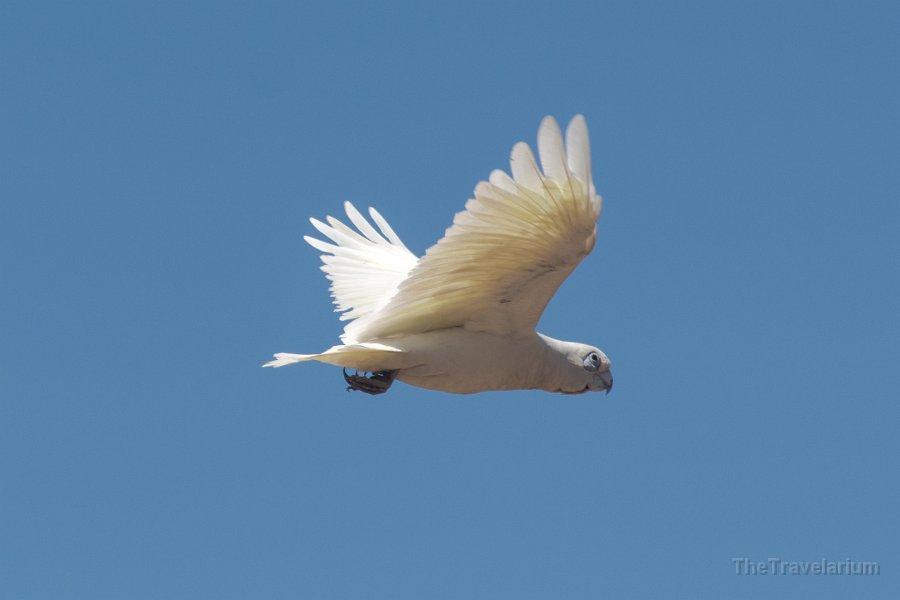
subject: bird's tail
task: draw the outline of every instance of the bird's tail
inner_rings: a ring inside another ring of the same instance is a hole
[[[291,364],[314,359],[318,355],[311,354],[275,353],[274,356],[274,360],[268,362],[262,365],[264,367],[272,367],[276,368]]]
[[[380,343],[367,342],[349,345],[341,345],[335,346],[319,354],[304,354],[276,353],[272,361],[265,363],[262,367],[280,367],[291,364],[312,360],[355,369],[361,371],[378,371],[405,368],[405,360],[406,352],[400,348]]]

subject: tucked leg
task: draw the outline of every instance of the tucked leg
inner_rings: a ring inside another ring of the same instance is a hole
[[[348,385],[347,391],[355,390],[364,392],[368,394],[375,395],[383,393],[387,391],[396,377],[398,370],[380,371],[373,372],[370,376],[360,375],[359,373],[349,374],[345,368],[343,371],[344,378]]]

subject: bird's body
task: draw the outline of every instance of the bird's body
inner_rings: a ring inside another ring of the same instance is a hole
[[[494,170],[488,182],[482,182],[444,237],[420,259],[411,253],[377,211],[369,210],[378,231],[347,201],[345,209],[357,232],[330,216],[325,224],[312,218],[313,225],[334,243],[307,237],[306,241],[322,252],[323,269],[332,283],[332,293],[343,320],[349,320],[340,344],[316,355],[278,353],[266,366],[278,367],[311,359],[375,374],[371,377],[344,375],[351,388],[374,393],[384,392],[394,379],[422,388],[462,394],[490,390],[538,389],[552,392],[575,393],[612,388],[609,360],[600,350],[583,344],[559,341],[536,332],[534,328],[547,303],[560,284],[594,246],[600,201],[591,182],[588,137],[583,118],[579,116],[568,127],[565,146],[558,125],[550,116],[543,121],[537,138],[543,173],[527,145],[521,143],[512,148],[512,177]]]
[[[584,382],[582,356],[594,349],[584,345],[561,341],[536,333],[523,336],[470,332],[460,326],[370,342],[362,345],[341,345],[315,356],[282,354],[277,358],[285,364],[312,359],[365,372],[397,371],[397,379],[414,386],[433,390],[464,394],[493,390],[538,389],[551,392],[580,393],[590,389],[591,382]],[[601,381],[593,386],[605,390],[610,385]]]

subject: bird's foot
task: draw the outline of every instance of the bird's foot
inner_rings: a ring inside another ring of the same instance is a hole
[[[359,373],[349,374],[344,367],[343,372],[344,378],[348,385],[347,391],[355,390],[364,392],[368,394],[375,395],[386,392],[390,387],[398,373],[398,370],[380,371],[372,372],[371,376],[360,375]]]

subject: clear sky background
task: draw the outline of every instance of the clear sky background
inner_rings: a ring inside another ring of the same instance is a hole
[[[248,2],[5,2],[0,10],[0,365],[0,598],[76,598],[896,598],[900,588],[900,414],[896,382],[900,357],[900,109],[900,9],[895,2],[800,2],[366,3]],[[558,292],[539,325],[545,334],[597,344],[612,358],[617,386],[609,396],[516,392],[453,396],[397,384],[381,398],[347,393],[338,368],[311,363],[275,371],[259,368],[276,351],[315,352],[334,344],[340,331],[315,252],[303,242],[311,216],[339,215],[344,199],[376,206],[417,254],[439,239],[478,181],[506,163],[514,141],[534,141],[540,118],[551,113],[564,122],[584,112],[592,133],[594,180],[605,200],[597,248]],[[878,576],[736,576],[734,558],[878,562]]]

